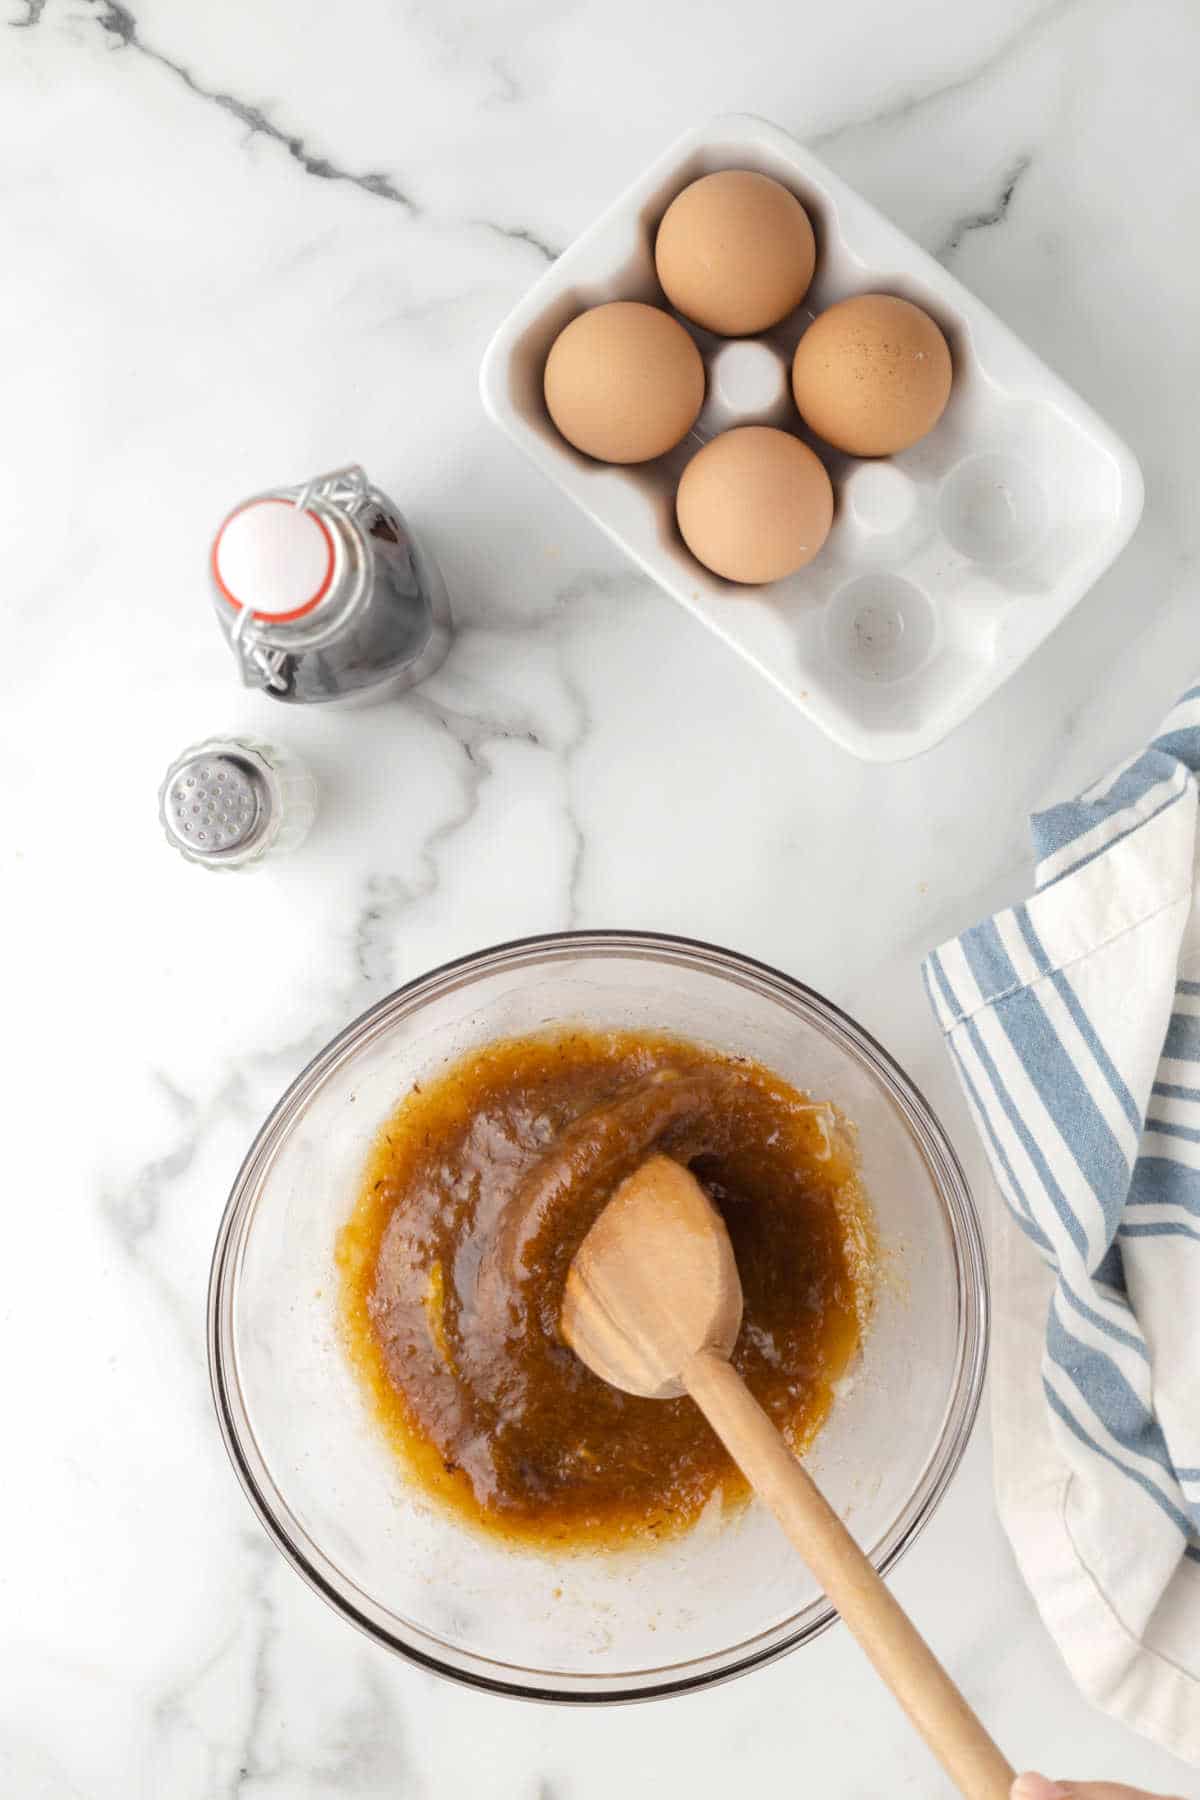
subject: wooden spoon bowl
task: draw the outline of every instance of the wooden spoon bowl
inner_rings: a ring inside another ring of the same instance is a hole
[[[652,1157],[620,1185],[580,1246],[568,1273],[561,1315],[563,1337],[584,1363],[608,1383],[634,1395],[664,1398],[689,1393],[761,1499],[765,1502],[927,1744],[967,1800],[1008,1800],[1015,1773],[893,1595],[728,1361],[741,1324],[742,1293],[732,1248],[723,1222],[703,1188],[683,1166],[662,1155]]]

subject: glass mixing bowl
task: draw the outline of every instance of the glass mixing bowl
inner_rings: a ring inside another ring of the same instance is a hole
[[[790,977],[732,952],[675,937],[616,932],[546,936],[483,951],[421,977],[378,1004],[342,1032],[295,1081],[260,1130],[234,1186],[217,1239],[209,1297],[209,1355],[214,1397],[229,1456],[261,1521],[297,1571],[347,1619],[388,1647],[451,1678],[503,1693],[577,1703],[678,1694],[748,1670],[818,1636],[836,1615],[759,1504],[723,1521],[706,1515],[692,1532],[653,1550],[548,1554],[507,1547],[452,1520],[416,1490],[370,1415],[340,1342],[334,1247],[378,1128],[410,1086],[479,1043],[572,1021],[600,1028],[660,1028],[756,1059],[799,1087],[834,1102],[857,1127],[863,1178],[876,1215],[882,1260],[877,1306],[865,1344],[806,1463],[881,1571],[891,1567],[930,1517],[963,1452],[977,1408],[987,1348],[987,1286],[980,1230],[959,1161],[920,1093],[872,1038],[823,998]]]

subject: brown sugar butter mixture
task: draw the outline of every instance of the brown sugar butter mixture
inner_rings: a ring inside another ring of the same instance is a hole
[[[690,1399],[645,1400],[614,1391],[582,1365],[561,1339],[558,1320],[567,1269],[579,1244],[618,1182],[656,1149],[687,1163],[707,1188],[729,1229],[744,1291],[744,1320],[732,1361],[796,1450],[812,1441],[859,1343],[871,1300],[872,1231],[846,1128],[838,1116],[755,1064],[663,1034],[575,1030],[493,1043],[408,1094],[377,1139],[357,1204],[337,1243],[347,1344],[376,1414],[420,1486],[474,1524],[525,1544],[609,1546],[686,1529],[714,1496],[729,1505],[745,1499],[745,1483]]]

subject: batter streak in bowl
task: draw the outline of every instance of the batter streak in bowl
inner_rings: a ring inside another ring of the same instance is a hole
[[[468,1522],[509,1539],[544,1548],[609,1546],[670,1536],[690,1526],[713,1497],[734,1506],[747,1496],[744,1481],[690,1399],[645,1400],[613,1390],[583,1366],[560,1338],[558,1316],[569,1261],[617,1183],[655,1149],[688,1164],[708,1189],[729,1228],[744,1291],[744,1320],[732,1361],[797,1452],[811,1442],[859,1345],[872,1302],[873,1232],[845,1124],[831,1107],[811,1100],[759,1065],[660,1033],[565,1031],[492,1043],[406,1096],[377,1139],[354,1212],[338,1240],[342,1311],[349,1351],[387,1435],[422,1487]]]

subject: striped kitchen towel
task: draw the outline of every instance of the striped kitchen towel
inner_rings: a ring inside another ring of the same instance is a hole
[[[996,1211],[992,1264],[995,1312],[992,1367],[997,1498],[1001,1517],[1042,1616],[1080,1687],[1096,1703],[1183,1757],[1200,1763],[1200,832],[1200,691],[1187,692],[1149,748],[1080,797],[1034,817],[1037,879],[1032,897],[945,944],[924,965],[927,987],[1006,1207]]]

